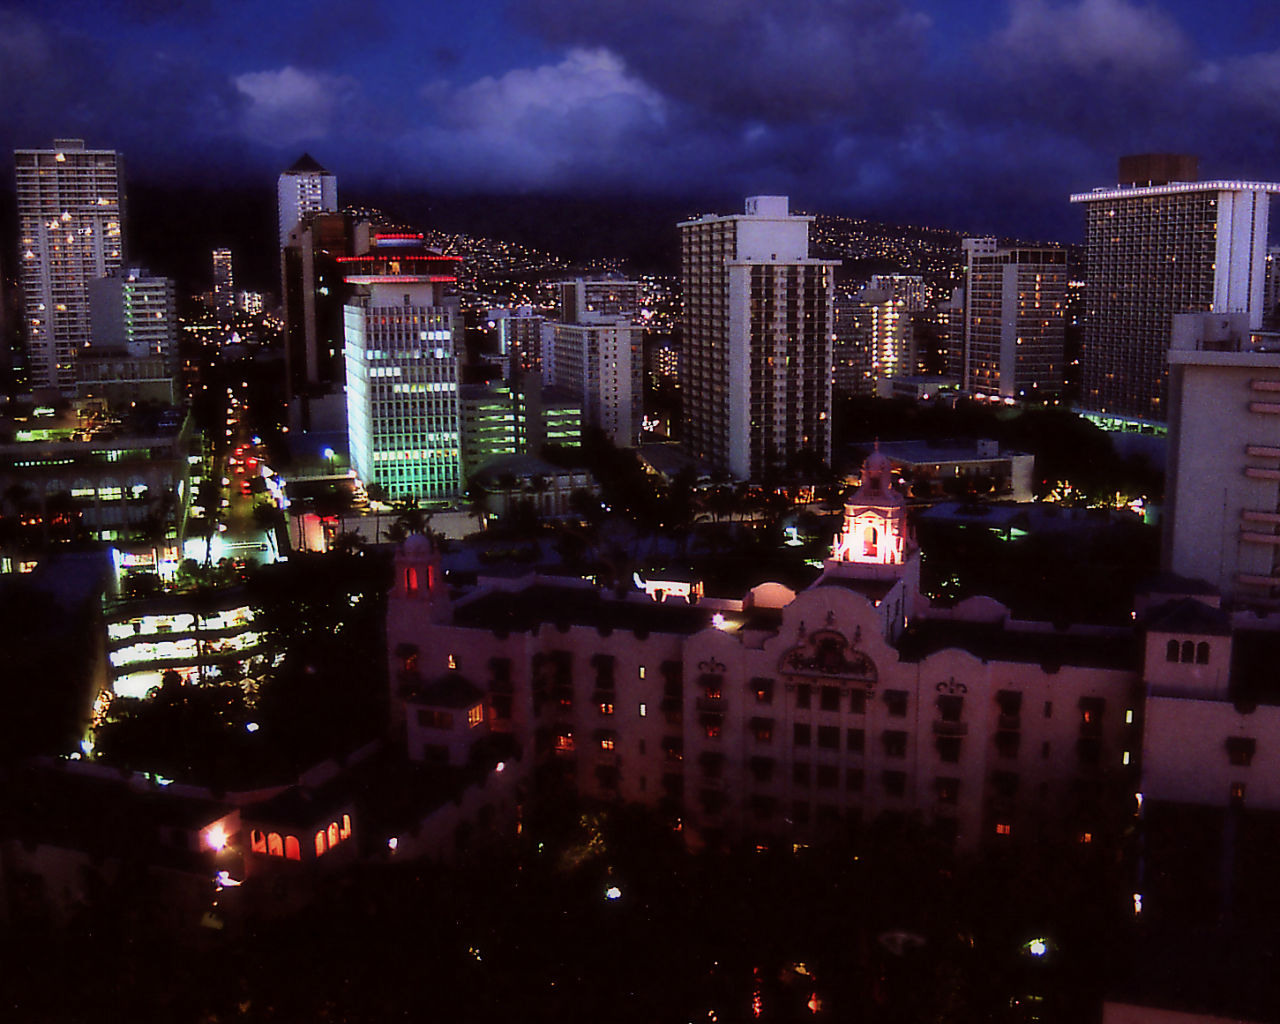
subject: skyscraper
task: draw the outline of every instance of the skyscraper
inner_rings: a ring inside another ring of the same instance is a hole
[[[231,249],[226,248],[212,249],[213,293],[214,314],[221,320],[229,321],[233,318],[235,310],[235,298],[233,260]]]
[[[1059,394],[1064,384],[1064,351],[1067,266],[1065,250],[1058,248],[997,248],[993,239],[964,239],[967,260],[964,376],[962,385],[965,390],[980,395],[1013,397]]]
[[[357,291],[345,307],[347,404],[351,464],[364,484],[379,483],[392,496],[434,499],[456,496],[462,487],[458,368],[458,348],[462,327],[456,301],[444,298],[445,285],[456,281],[456,259],[426,248],[421,234],[391,233],[375,235],[366,254],[343,258],[349,282]]]
[[[295,163],[279,176],[278,185],[279,248],[283,249],[290,244],[290,234],[309,212],[337,212],[337,178],[326,170],[309,154],[304,153]]]
[[[120,267],[124,263],[122,224],[124,202],[121,155],[111,150],[87,150],[81,139],[55,139],[50,150],[15,150],[15,159],[22,287],[25,307],[28,360],[32,388],[51,387],[69,393],[75,389],[75,353],[91,341],[88,282]]]
[[[1087,243],[1085,308],[1081,356],[1081,405],[1091,412],[1161,422],[1167,421],[1167,358],[1173,315],[1180,313],[1247,313],[1252,329],[1261,325],[1270,194],[1280,192],[1280,184],[1218,180],[1198,182],[1194,158],[1157,155],[1121,159],[1119,186],[1071,195],[1071,202],[1085,206]]]
[[[681,224],[684,342],[682,370],[685,442],[692,453],[741,478],[759,478],[803,448],[830,460],[833,270],[838,262],[810,258],[808,234],[813,217],[789,215],[787,196],[748,197],[743,215],[705,215]]]

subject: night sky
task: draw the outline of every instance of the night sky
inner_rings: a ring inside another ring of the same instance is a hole
[[[56,134],[123,151],[131,182],[271,187],[275,176],[306,149],[337,174],[343,201],[371,192],[558,193],[674,198],[784,192],[804,209],[1037,238],[1079,239],[1082,217],[1065,202],[1068,192],[1114,183],[1117,155],[1156,149],[1200,153],[1202,175],[1280,178],[1280,7],[1276,3],[1101,0],[461,0],[449,4],[419,0],[60,0],[43,3],[0,0],[0,147],[45,146]]]

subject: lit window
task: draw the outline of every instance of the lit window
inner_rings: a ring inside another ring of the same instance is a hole
[[[447,668],[451,670],[456,670],[458,666],[457,660],[455,655],[451,653],[447,658]]]
[[[1006,823],[997,823],[995,830],[997,835],[1003,836],[1007,836],[1011,835],[1011,826]]]
[[[482,724],[484,718],[483,705],[477,704],[468,709],[468,725],[473,728]]]
[[[599,704],[599,711],[602,716],[612,716],[614,713],[614,706],[612,703],[604,702]]]

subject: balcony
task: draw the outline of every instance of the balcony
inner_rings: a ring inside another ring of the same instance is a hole
[[[1020,714],[1000,714],[998,717],[997,728],[1001,731],[1006,731],[1015,732],[1020,730]]]
[[[696,700],[696,708],[698,712],[721,714],[725,711],[726,703],[723,697],[698,697]]]
[[[940,720],[935,720],[932,725],[933,733],[939,736],[953,736],[957,737],[967,735],[968,729],[968,723],[964,722]]]

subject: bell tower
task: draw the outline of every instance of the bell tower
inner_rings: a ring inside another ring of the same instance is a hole
[[[853,563],[869,567],[897,567],[896,575],[902,575],[901,569],[915,550],[914,538],[909,523],[904,499],[894,487],[889,459],[879,452],[877,443],[876,451],[864,462],[860,487],[845,501],[843,529],[835,538],[829,563]],[[883,570],[870,575],[882,576]]]

